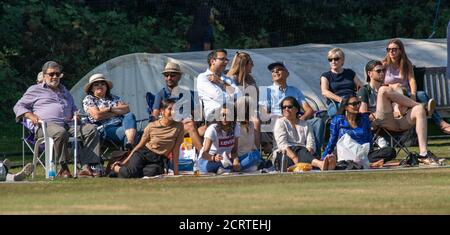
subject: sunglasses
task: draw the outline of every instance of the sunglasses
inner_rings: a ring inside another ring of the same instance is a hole
[[[361,101],[356,101],[354,102],[348,103],[348,105],[357,106],[359,106],[361,103]]]
[[[386,51],[389,52],[396,52],[401,48],[386,48]]]
[[[282,110],[283,110],[287,108],[290,110],[295,107],[293,106],[295,105],[284,105],[282,106]]]
[[[175,73],[165,73],[164,76],[167,77],[175,77],[179,74]]]
[[[379,75],[382,71],[384,74],[386,71],[386,69],[379,69],[375,70],[371,70],[377,72]]]
[[[328,58],[329,63],[330,62],[335,61],[339,61],[340,59],[340,57],[337,57],[333,58]]]
[[[54,76],[58,77],[61,77],[62,73],[58,72],[52,72],[50,73],[45,73],[50,77],[56,77]]]
[[[229,59],[225,57],[221,57],[223,58],[215,58],[215,59],[223,61],[229,61]]]

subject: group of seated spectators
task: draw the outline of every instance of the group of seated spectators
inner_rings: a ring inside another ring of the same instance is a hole
[[[79,119],[76,106],[70,93],[59,81],[63,76],[61,65],[53,61],[45,62],[38,77],[38,83],[30,87],[14,107],[17,120],[25,118],[33,122],[37,138],[43,136],[39,120],[47,122],[48,133],[55,140],[54,151],[60,165],[59,177],[72,177],[68,167],[68,137],[77,131],[82,140],[80,158],[82,170],[78,173],[79,177],[102,176],[92,170],[102,164],[100,156],[101,144],[109,141],[118,144],[129,153],[126,158],[111,165],[111,173],[123,178],[133,178],[163,174],[171,160],[174,174],[179,174],[178,165],[181,145],[186,135],[190,137],[199,157],[197,162],[200,172],[212,172],[218,174],[226,172],[250,172],[258,170],[264,163],[261,157],[261,150],[275,153],[274,160],[281,155],[287,156],[287,167],[300,163],[305,163],[323,171],[335,169],[339,157],[334,152],[339,139],[346,134],[360,144],[370,143],[369,161],[377,166],[395,158],[395,150],[387,147],[376,149],[372,143],[374,128],[381,127],[394,131],[405,131],[415,126],[419,145],[419,156],[424,163],[433,164],[439,160],[427,149],[427,117],[432,116],[445,133],[449,133],[450,126],[434,110],[435,102],[423,92],[417,90],[411,63],[407,58],[404,46],[400,40],[394,39],[388,42],[386,56],[382,61],[374,60],[368,62],[365,68],[367,85],[363,84],[354,71],[344,68],[345,56],[342,49],[334,48],[328,52],[327,57],[331,69],[320,76],[320,87],[323,95],[327,100],[330,136],[328,143],[324,146],[325,118],[315,116],[315,112],[299,89],[286,83],[290,72],[284,62],[275,62],[267,66],[271,73],[273,84],[263,88],[259,87],[252,75],[253,61],[248,53],[238,51],[233,57],[230,68],[226,71],[228,63],[227,51],[223,49],[214,50],[207,57],[208,68],[197,76],[195,90],[200,101],[194,100],[193,92],[184,90],[177,85],[183,74],[178,64],[169,61],[162,72],[166,86],[156,94],[149,123],[142,133],[137,128],[135,116],[124,100],[110,92],[114,84],[103,74],[93,74],[84,88],[86,94],[82,104],[88,120],[74,131],[73,118]],[[200,103],[202,119],[196,119],[195,106]]]

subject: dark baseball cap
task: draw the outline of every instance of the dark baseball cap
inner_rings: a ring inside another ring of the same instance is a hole
[[[284,62],[280,62],[279,61],[272,63],[267,66],[269,67],[267,67],[269,71],[273,71],[272,70],[275,66],[279,66],[285,68],[287,70],[286,66],[285,66]]]

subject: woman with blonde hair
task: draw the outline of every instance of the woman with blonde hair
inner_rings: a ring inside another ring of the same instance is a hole
[[[327,57],[330,64],[330,71],[323,73],[320,78],[321,91],[323,96],[327,98],[328,111],[327,111],[329,118],[335,115],[338,108],[343,99],[352,95],[356,95],[356,91],[363,85],[361,81],[357,78],[356,74],[353,70],[344,68],[343,67],[345,60],[345,55],[341,48],[333,48],[328,52]]]
[[[406,53],[404,43],[398,39],[392,39],[387,43],[386,55],[382,62],[386,69],[385,78],[384,82],[395,89],[401,89],[401,92],[406,93],[413,101],[417,101],[421,103],[431,103],[435,106],[435,101],[429,98],[427,94],[423,91],[417,91],[417,85],[414,74],[413,66]],[[436,123],[445,134],[450,134],[450,124],[443,120],[441,116],[435,111],[432,113],[428,113],[428,116],[431,116],[432,120]],[[395,109],[398,113],[397,115],[401,116],[405,111],[400,107]]]
[[[256,82],[251,74],[253,66],[254,66],[253,61],[249,54],[245,52],[240,52],[238,51],[233,58],[232,63],[230,69],[227,74],[228,77],[233,78],[238,86],[242,86],[245,88],[249,86],[253,86],[257,87]]]

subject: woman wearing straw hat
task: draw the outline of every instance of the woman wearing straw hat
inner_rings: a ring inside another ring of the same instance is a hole
[[[130,112],[129,106],[122,101],[120,97],[111,94],[111,90],[113,86],[112,82],[106,79],[106,77],[102,74],[94,74],[89,78],[89,82],[85,85],[84,90],[87,95],[83,100],[83,107],[88,116],[90,122],[98,125],[102,125],[104,128],[100,130],[102,138],[117,143],[124,144],[126,150],[131,150],[136,140],[136,119],[134,114]]]

